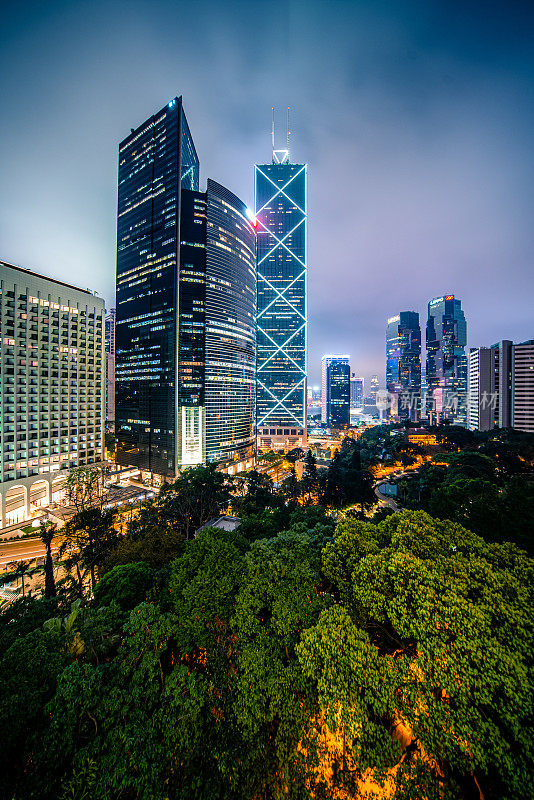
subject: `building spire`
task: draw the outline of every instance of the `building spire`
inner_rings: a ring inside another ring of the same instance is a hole
[[[287,149],[275,149],[275,110],[273,105],[272,110],[272,129],[271,133],[272,145],[272,163],[288,163],[289,161],[289,106],[287,112]]]

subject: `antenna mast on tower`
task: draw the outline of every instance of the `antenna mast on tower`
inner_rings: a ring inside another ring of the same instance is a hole
[[[291,134],[290,127],[290,107],[288,107],[287,110],[287,137],[286,141],[287,147],[287,159],[289,162],[290,158],[289,156],[290,152],[290,132]]]

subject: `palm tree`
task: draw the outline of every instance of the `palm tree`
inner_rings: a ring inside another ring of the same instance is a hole
[[[40,526],[40,530],[39,535],[46,549],[46,553],[44,569],[45,575],[45,598],[56,597],[56,592],[51,545],[57,531],[57,524],[43,522]]]
[[[10,565],[14,567],[12,575],[13,578],[16,579],[20,576],[22,583],[22,593],[24,598],[25,594],[24,576],[28,571],[32,561],[24,561],[22,560],[17,562],[11,562]]]

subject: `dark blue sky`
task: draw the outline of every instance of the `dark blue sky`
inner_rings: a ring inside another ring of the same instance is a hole
[[[254,162],[270,160],[270,106],[280,107],[280,133],[284,139],[284,108],[292,105],[293,159],[309,162],[309,362],[311,382],[318,382],[320,356],[326,352],[348,352],[358,373],[383,372],[385,319],[401,310],[418,310],[425,322],[427,299],[452,292],[464,301],[470,345],[488,345],[501,338],[534,338],[534,8],[531,2],[413,2],[302,2],[172,2],[168,0],[3,2],[0,32],[0,79],[2,119],[0,130],[0,258],[96,289],[112,305],[114,292],[117,147],[119,140],[176,94],[181,94],[200,158],[202,185],[208,176],[222,182],[252,205]]]

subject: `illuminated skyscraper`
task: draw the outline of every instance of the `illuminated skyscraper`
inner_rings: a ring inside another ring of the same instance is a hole
[[[467,425],[467,361],[465,351],[467,333],[465,316],[461,306],[461,301],[451,295],[430,300],[428,307],[428,317],[426,331],[426,347],[427,409],[430,422],[434,424],[446,420],[459,425]]]
[[[119,146],[119,169],[116,347],[116,410],[117,462],[171,479],[185,466],[247,457],[253,449],[256,291],[255,229],[242,202],[221,185],[209,180],[206,192],[199,192],[199,163],[180,99],[176,98],[129,135]]]
[[[350,422],[350,355],[325,355],[322,359],[322,408],[321,421],[330,426],[338,428],[348,426]]]
[[[356,377],[355,373],[353,373],[350,380],[350,408],[356,410],[362,410],[364,405],[364,378]]]
[[[420,416],[421,376],[421,333],[418,312],[405,311],[398,314],[388,319],[386,338],[386,387],[389,394],[390,410],[393,419],[417,421]]]
[[[307,257],[306,245],[307,231],[307,165],[291,163],[288,150],[273,150],[272,163],[255,166],[255,205],[257,241],[257,373],[256,410],[258,441],[261,449],[297,447],[306,445],[306,350],[307,328],[306,279]]]

